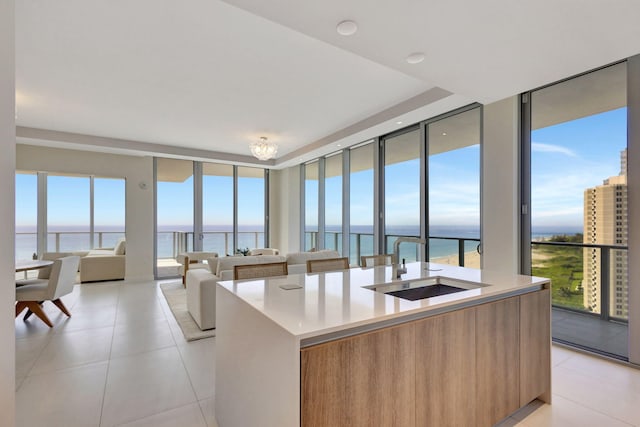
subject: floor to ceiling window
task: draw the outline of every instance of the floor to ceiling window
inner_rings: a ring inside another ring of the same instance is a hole
[[[319,172],[318,161],[304,165],[304,250],[308,251],[318,249],[318,235],[319,227],[318,216],[319,207],[318,203],[319,199]]]
[[[233,255],[246,249],[261,248],[268,244],[267,204],[268,174],[263,168],[244,167],[225,164],[156,158],[156,206],[157,248],[156,277],[173,277],[177,275],[179,265],[176,260],[177,255],[183,252],[198,251],[216,252],[220,256]]]
[[[531,274],[552,278],[553,327],[552,331],[554,339],[623,358],[627,358],[627,233],[628,229],[626,159],[627,138],[626,63],[621,63],[531,92],[530,97],[531,239]]]
[[[343,193],[342,184],[343,182],[342,177],[343,157],[341,152],[325,158],[324,191],[325,200],[324,205],[325,212],[324,216],[325,228],[324,237],[325,235],[324,249],[328,249],[342,251],[342,210],[343,206],[342,199]]]
[[[303,181],[302,201],[304,209],[304,250],[335,249],[347,256],[351,265],[360,265],[361,256],[379,253],[392,253],[394,242],[400,237],[423,237],[430,234],[428,249],[431,261],[479,268],[480,208],[481,106],[475,104],[354,146],[340,152],[320,158],[301,166]],[[422,244],[404,243],[400,245],[400,261],[412,262],[421,259]],[[349,239],[343,242],[341,233],[348,233]],[[343,218],[348,218],[348,224],[342,224]],[[423,176],[423,168],[428,176]]]
[[[158,158],[156,165],[156,215],[157,227],[156,248],[158,272],[158,276],[174,276],[177,272],[176,257],[179,253],[193,250],[194,238],[194,191],[193,162],[185,160],[166,159]]]
[[[216,252],[221,256],[233,254],[234,207],[233,165],[210,163],[203,163],[202,169],[203,173],[202,181],[203,195],[202,201],[203,211],[203,231],[202,250],[209,252]]]
[[[16,223],[15,256],[16,260],[29,260],[38,253],[37,231],[38,219],[38,212],[37,208],[38,200],[38,178],[36,172],[16,172]]]
[[[376,143],[371,142],[350,149],[349,205],[350,229],[350,249],[349,258],[352,265],[360,265],[360,256],[374,255],[374,192],[374,151],[377,147]]]
[[[125,206],[125,180],[121,179],[105,178],[96,178],[94,180],[94,223],[93,246],[101,248],[111,248],[115,246],[119,239],[125,237],[125,217],[126,213]]]
[[[420,237],[421,214],[420,149],[422,142],[420,136],[420,130],[418,128],[384,138],[384,230],[386,253],[392,253],[395,240],[401,236],[407,236]],[[419,247],[414,244],[402,244],[400,248],[400,262],[404,258],[407,262],[419,260],[420,254]]]
[[[47,245],[48,251],[61,252],[70,252],[90,248],[90,177],[75,176],[49,175],[47,179],[47,226],[48,234]]]
[[[477,249],[480,239],[480,156],[481,122],[480,106],[427,124],[428,158],[428,201],[429,239],[429,260],[434,262],[480,268],[480,255]]]
[[[35,257],[41,258],[44,252],[71,252],[114,247],[118,239],[125,236],[125,179],[77,175],[66,175],[43,172],[16,172],[16,260],[26,260]]]
[[[247,167],[237,167],[237,173],[238,177],[237,186],[237,202],[238,206],[237,213],[237,248],[242,249],[261,248],[265,247],[265,173],[264,169]]]

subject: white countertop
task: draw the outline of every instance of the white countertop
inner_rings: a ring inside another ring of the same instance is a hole
[[[362,286],[392,282],[392,266],[383,266],[368,268],[355,268],[342,271],[238,281],[218,281],[219,290],[223,289],[231,293],[280,326],[289,333],[301,340],[372,324],[420,314],[428,315],[428,311],[438,312],[448,307],[453,308],[462,304],[477,303],[485,299],[491,300],[501,295],[517,294],[541,289],[550,279],[510,274],[432,263],[410,263],[399,281],[413,280],[437,276],[442,276],[485,285],[476,289],[415,301],[411,301],[374,291]],[[300,284],[302,289],[284,290],[279,287],[284,284]]]

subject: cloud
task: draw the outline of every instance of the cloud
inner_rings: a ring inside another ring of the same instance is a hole
[[[563,154],[570,157],[577,157],[577,154],[572,150],[568,148],[557,145],[541,143],[536,142],[532,142],[531,147],[532,151],[537,152],[554,153],[558,153]]]

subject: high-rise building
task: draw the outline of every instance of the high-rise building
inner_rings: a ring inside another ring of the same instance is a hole
[[[604,180],[602,185],[586,189],[584,193],[584,243],[593,244],[626,246],[628,226],[627,213],[627,154],[626,149],[621,152],[621,170],[619,175]],[[627,318],[627,250],[610,249],[608,277],[609,285],[609,314],[614,317]],[[601,265],[603,249],[595,248],[584,248],[583,276],[584,304],[587,309],[600,314],[602,307],[602,276]]]

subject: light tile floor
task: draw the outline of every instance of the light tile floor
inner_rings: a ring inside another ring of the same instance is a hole
[[[80,427],[99,426],[144,426],[217,427],[213,411],[215,338],[187,343],[158,286],[162,282],[126,283],[121,281],[76,285],[73,293],[62,298],[73,315],[69,319],[50,303],[45,303],[45,308],[55,327],[51,329],[34,316],[24,323],[21,315],[16,321],[16,410],[17,426]]]
[[[73,317],[69,319],[48,302],[45,307],[56,327],[50,329],[34,316],[26,322],[16,318],[16,400],[17,426],[80,427],[96,426],[217,427],[214,414],[214,368],[215,338],[186,342],[158,287],[159,281],[144,283],[109,282],[76,286],[73,293],[63,298]],[[559,347],[553,346],[553,406],[535,402],[502,422],[499,426],[540,427],[544,426],[579,427],[640,426],[640,371]]]

